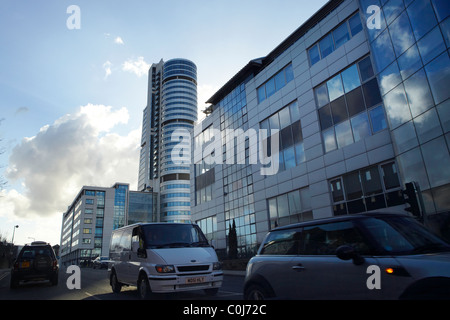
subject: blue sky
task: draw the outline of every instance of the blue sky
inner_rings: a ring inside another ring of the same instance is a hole
[[[118,181],[130,183],[131,189],[137,189],[137,172],[142,112],[146,104],[148,67],[153,63],[178,57],[190,59],[197,64],[199,109],[204,109],[204,102],[250,60],[267,55],[271,51],[322,6],[327,1],[284,0],[280,1],[258,0],[169,0],[161,1],[77,0],[73,1],[53,0],[1,0],[0,7],[0,147],[4,152],[0,157],[1,174],[9,183],[0,198],[0,235],[11,240],[14,225],[20,225],[15,234],[15,243],[22,244],[37,239],[59,244],[61,216],[83,185],[110,186]],[[71,4],[80,7],[80,29],[70,30],[65,23],[71,16],[66,10]]]

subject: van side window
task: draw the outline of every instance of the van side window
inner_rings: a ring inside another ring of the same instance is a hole
[[[118,251],[116,250],[120,248],[120,241],[122,233],[123,232],[114,232],[112,236],[110,250],[112,252]]]
[[[266,255],[295,255],[299,253],[299,249],[301,238],[301,229],[291,229],[285,230],[274,231],[269,234],[262,249],[261,254]]]
[[[123,233],[120,242],[120,246],[122,249],[123,250],[131,250],[131,249],[132,229],[125,229]]]
[[[304,241],[304,248],[302,254],[309,255],[335,255],[338,247],[342,245],[352,245],[360,255],[369,254],[369,246],[364,239],[362,235],[356,227],[351,221],[343,221],[345,222],[340,222],[316,225],[312,226],[304,227],[303,233]]]

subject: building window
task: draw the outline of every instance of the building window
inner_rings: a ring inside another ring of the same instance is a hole
[[[360,17],[358,12],[356,13],[333,30],[325,35],[324,37],[308,49],[308,54],[311,66],[323,59],[341,46],[362,30],[362,26]]]
[[[284,87],[288,83],[293,80],[294,76],[293,73],[292,64],[289,64],[275,75],[268,80],[262,85],[257,89],[258,103],[260,103]]]
[[[400,205],[404,203],[402,192],[400,185],[397,168],[394,161],[389,162],[361,169],[330,180],[329,182],[333,203],[333,207],[334,215],[352,214]]]
[[[329,152],[338,148],[342,148],[387,128],[387,125],[378,84],[371,66],[370,57],[366,57],[352,65],[314,89],[324,144],[325,152]]]
[[[84,228],[83,230],[83,234],[91,234],[92,233],[92,229],[90,228]]]
[[[271,130],[280,130],[279,133],[279,172],[297,166],[301,163],[305,162],[305,156],[303,144],[303,138],[300,119],[299,109],[296,101],[288,105],[260,123],[260,128],[268,130],[268,134],[270,134]],[[267,156],[270,156],[271,152],[271,137],[269,137],[262,143],[267,149]]]
[[[270,229],[280,226],[286,225],[297,222],[305,221],[313,219],[310,200],[309,188],[303,188],[268,199],[267,201],[270,225]]]
[[[93,205],[94,204],[94,200],[92,199],[86,199],[85,202],[87,205]]]
[[[203,232],[208,240],[210,241],[214,239],[215,239],[215,234],[217,230],[217,218],[216,216],[212,216],[207,218],[196,221],[196,222]]]

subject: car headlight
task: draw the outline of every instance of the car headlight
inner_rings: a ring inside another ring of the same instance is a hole
[[[172,265],[156,265],[155,268],[158,273],[174,273],[175,271],[175,267]]]
[[[213,270],[221,270],[222,268],[222,263],[220,262],[214,262],[213,265]]]

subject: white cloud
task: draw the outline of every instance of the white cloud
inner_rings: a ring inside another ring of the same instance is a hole
[[[124,43],[123,39],[119,36],[114,39],[114,43],[121,45],[124,45]]]
[[[111,70],[112,63],[110,61],[106,61],[103,65],[103,69],[105,70],[105,75],[104,79],[107,79],[112,73],[112,68]]]
[[[4,190],[0,196],[0,217],[15,217],[20,218],[43,217],[51,217],[64,212],[83,185],[111,186],[116,182],[129,182],[132,189],[136,188],[139,156],[140,129],[135,130],[123,136],[110,131],[119,124],[127,123],[129,116],[126,108],[114,109],[110,106],[88,104],[82,107],[73,115],[68,114],[55,121],[52,125],[45,126],[33,137],[23,139],[21,143],[14,148],[9,159],[9,165],[6,171],[6,178],[11,182],[22,182],[23,190]]]
[[[139,57],[135,60],[130,59],[123,63],[122,68],[123,71],[130,72],[135,74],[139,77],[144,76],[142,75],[147,75],[150,67],[150,64],[149,64],[145,62],[143,57]]]

